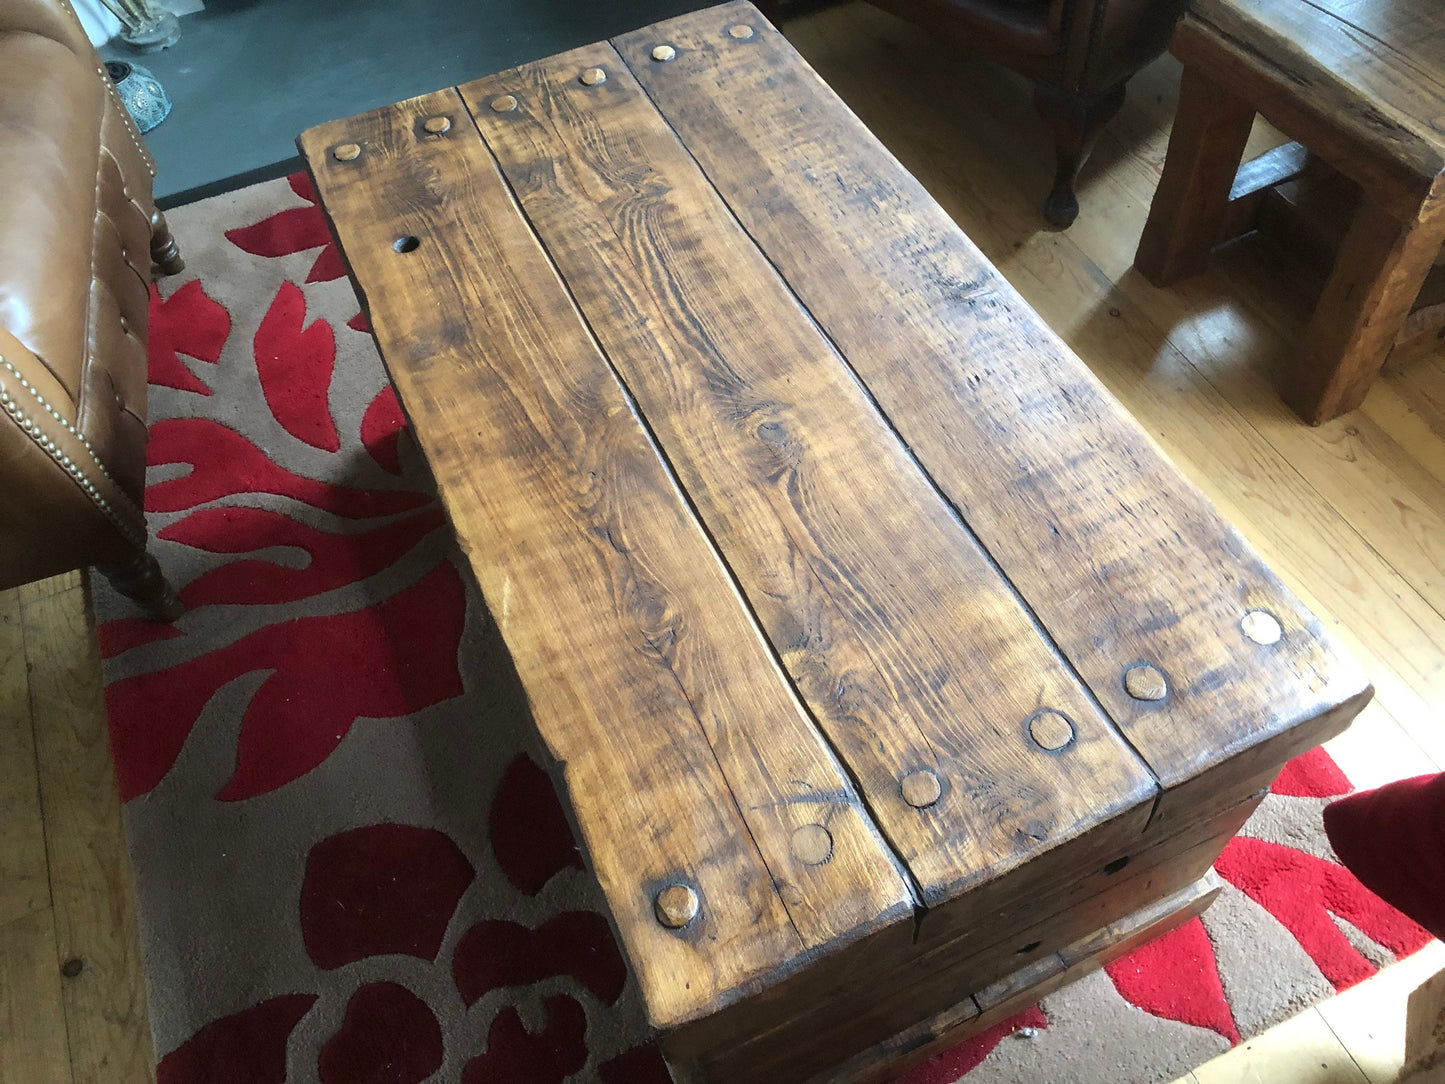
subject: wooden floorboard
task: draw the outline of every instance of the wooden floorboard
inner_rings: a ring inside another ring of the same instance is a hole
[[[21,589],[21,606],[55,927],[55,968],[64,970],[61,986],[72,1074],[76,1084],[126,1084],[153,1081],[153,1055],[147,1017],[130,871],[105,726],[98,653],[82,586],[76,578],[68,587],[49,583]]]
[[[1318,613],[1339,630],[1376,682],[1380,697],[1331,748],[1357,786],[1445,767],[1445,584],[1445,353],[1387,370],[1360,410],[1312,431],[1289,415],[1274,389],[1310,312],[1308,284],[1288,257],[1251,240],[1233,246],[1206,276],[1173,290],[1156,290],[1131,271],[1132,256],[1163,161],[1178,75],[1178,65],[1165,57],[1134,79],[1125,109],[1104,134],[1081,182],[1081,218],[1065,235],[1046,231],[1037,212],[1053,175],[1050,151],[1024,81],[951,51],[923,32],[859,2],[790,22],[788,36],[1137,417]],[[150,1080],[150,1054],[128,867],[105,743],[97,660],[78,575],[72,573],[0,598],[0,1083]],[[1211,1083],[1250,1079],[1261,1043],[1271,1044],[1270,1069],[1300,1080],[1312,1053],[1330,1043],[1323,1019],[1372,1080],[1391,1055],[1371,1048],[1327,1009],[1292,1029],[1254,1040],[1255,1051],[1194,1074]],[[1280,138],[1260,124],[1249,151],[1263,151]],[[60,964],[75,957],[85,965],[75,978],[61,978]],[[1367,984],[1351,997],[1385,1001]]]

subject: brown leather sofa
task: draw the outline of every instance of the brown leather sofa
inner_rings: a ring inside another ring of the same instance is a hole
[[[983,55],[1036,81],[1035,105],[1055,138],[1057,167],[1053,188],[1044,204],[1047,221],[1064,228],[1075,220],[1079,208],[1074,189],[1076,178],[1099,130],[1122,107],[1127,79],[1162,52],[1189,0],[872,0],[876,5],[933,30],[967,50]]]
[[[165,274],[182,270],[179,253],[152,201],[153,164],[67,0],[0,0],[0,589],[97,564],[120,590],[157,618],[173,619],[180,607],[146,548],[148,536],[142,511],[146,437],[146,331],[153,260]]]

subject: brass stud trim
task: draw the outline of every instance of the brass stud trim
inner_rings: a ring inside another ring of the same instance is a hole
[[[607,80],[607,74],[605,70],[599,67],[593,67],[583,70],[579,77],[579,81],[586,86],[594,86],[602,84]]]
[[[676,55],[676,51],[673,46],[666,44],[661,44],[654,47],[651,51],[651,57],[654,61],[661,62],[666,62],[672,60]]]
[[[510,112],[517,108],[518,102],[515,96],[509,94],[505,94],[492,98],[488,106],[494,111],[499,113]]]
[[[332,152],[334,159],[341,162],[348,162],[356,160],[361,155],[361,148],[359,144],[352,142],[337,145]]]
[[[50,404],[13,364],[0,355],[0,368],[16,379],[42,411],[79,441],[89,454],[97,471],[115,487],[120,507],[130,515],[123,515],[109,499],[101,495],[100,490],[79,464],[60,450],[59,445],[45,433],[38,423],[8,391],[0,388],[0,408],[50,456],[97,506],[127,540],[142,548],[146,540],[145,530],[135,525],[144,522],[144,515],[119,486],[100,462],[88,440]]]

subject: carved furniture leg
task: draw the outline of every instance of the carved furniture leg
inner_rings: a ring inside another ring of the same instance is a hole
[[[161,275],[175,275],[184,270],[185,264],[180,254],[178,246],[171,234],[163,212],[157,209],[153,212],[151,222],[152,228],[151,254],[153,263]]]
[[[1162,174],[1135,257],[1135,266],[1148,281],[1162,287],[1204,271],[1212,247],[1221,241],[1230,195],[1256,114],[1254,107],[1193,67],[1184,68],[1179,101]]]
[[[1100,94],[1085,96],[1041,82],[1035,89],[1035,107],[1054,137],[1056,153],[1056,173],[1053,188],[1045,202],[1044,215],[1048,222],[1060,228],[1070,226],[1077,216],[1079,207],[1074,188],[1077,176],[1092,147],[1098,132],[1120,109],[1125,99],[1125,87],[1122,83]]]
[[[163,574],[155,557],[149,551],[142,551],[130,560],[115,564],[97,566],[99,571],[105,575],[115,589],[138,604],[151,619],[166,622],[174,622],[184,611],[184,607]]]

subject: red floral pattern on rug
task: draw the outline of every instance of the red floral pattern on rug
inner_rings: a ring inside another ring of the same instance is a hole
[[[183,245],[191,227],[224,231],[229,250],[153,293],[150,346],[152,409],[147,505],[158,547],[190,610],[175,627],[140,621],[100,583],[96,589],[112,746],[135,853],[148,970],[185,978],[152,987],[161,1084],[280,1083],[298,1058],[322,1081],[502,1081],[661,1084],[669,1073],[642,1025],[637,995],[549,776],[510,730],[526,733],[524,700],[504,697],[506,666],[484,666],[501,651],[449,539],[444,518],[375,353],[309,181],[299,175],[237,194],[249,217],[225,222],[228,197],[171,213]],[[1338,916],[1397,956],[1424,945],[1425,933],[1368,893],[1338,864],[1246,833],[1220,857],[1219,873],[1295,939],[1327,979],[1340,989],[1374,971],[1334,921]],[[1211,936],[1196,919],[1107,967],[1108,982],[1133,1011],[1239,1042]],[[989,1060],[1009,1036],[1037,1036],[1058,1028],[1045,1000],[907,1072],[907,1084],[948,1084],[966,1074],[989,1081]],[[261,841],[254,866],[198,898],[184,860],[168,872],[155,855],[226,856],[254,824]],[[1310,802],[1349,791],[1349,783],[1323,751],[1290,762],[1269,800]],[[252,914],[267,907],[273,926],[227,956],[226,937],[253,938]],[[1098,1078],[1121,1082],[1114,1059]]]

